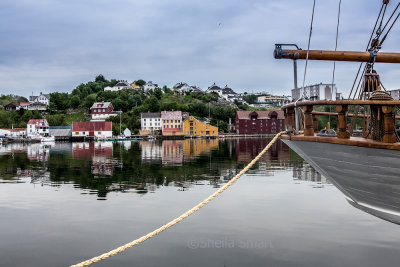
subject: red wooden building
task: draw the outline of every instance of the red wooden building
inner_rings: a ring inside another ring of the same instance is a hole
[[[271,111],[236,111],[235,128],[237,134],[274,134],[284,130],[285,129],[284,112],[280,110],[275,110]]]

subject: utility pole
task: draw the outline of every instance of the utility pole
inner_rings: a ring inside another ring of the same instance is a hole
[[[121,129],[122,115],[122,111],[121,110],[119,111],[120,117],[120,138],[121,136]]]

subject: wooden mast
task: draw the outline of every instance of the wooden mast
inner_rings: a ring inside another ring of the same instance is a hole
[[[338,51],[316,50],[309,50],[308,60],[313,60],[338,61],[363,62],[370,62],[371,58],[371,52],[343,51]],[[302,50],[300,49],[296,50],[282,49],[278,48],[274,50],[274,57],[277,59],[294,59],[292,60],[301,59],[306,59],[307,55],[307,50]],[[390,53],[378,52],[375,61],[377,63],[400,63],[400,53]]]

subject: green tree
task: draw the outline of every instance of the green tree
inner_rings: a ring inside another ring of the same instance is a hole
[[[146,83],[144,80],[140,79],[136,81],[136,85],[141,86],[139,87],[143,87]]]
[[[100,73],[97,77],[96,75],[95,82],[104,82],[104,83],[109,81],[107,80],[106,80],[104,76],[101,74]]]
[[[153,91],[153,95],[159,99],[161,99],[163,95],[163,93],[161,89],[159,88],[155,88],[154,93]]]

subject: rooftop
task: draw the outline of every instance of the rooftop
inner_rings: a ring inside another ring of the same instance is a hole
[[[284,114],[285,113],[281,110],[271,110],[269,111],[237,111],[237,115],[238,119],[250,119],[251,117],[251,115],[249,114],[253,113],[257,114],[259,120],[260,119],[270,119],[273,112],[275,112],[277,115],[277,119],[285,119]]]
[[[160,112],[154,113],[146,112],[148,113],[141,113],[141,118],[161,118],[161,114]]]

